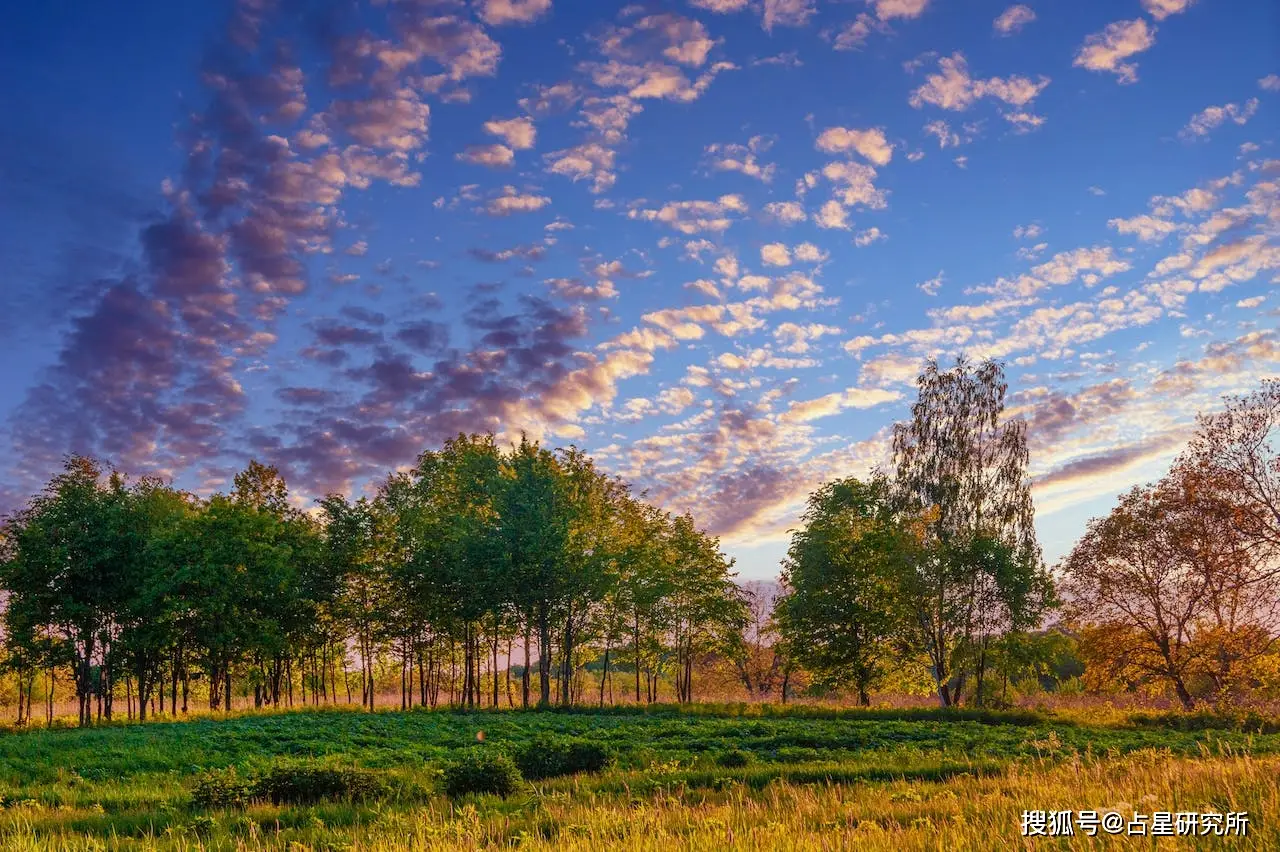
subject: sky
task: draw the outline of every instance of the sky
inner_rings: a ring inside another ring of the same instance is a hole
[[[330,491],[358,494],[458,431],[526,432],[552,446],[578,445],[669,510],[689,511],[724,543],[744,580],[774,576],[807,495],[826,479],[867,473],[887,461],[891,424],[906,417],[925,358],[997,358],[1007,365],[1009,415],[1027,419],[1039,538],[1051,563],[1127,488],[1160,477],[1193,429],[1196,415],[1280,372],[1280,132],[1280,8],[1267,0],[1081,0],[1069,3],[938,0],[688,0],[627,4],[590,0],[379,0],[367,3],[246,0],[192,4],[139,0],[120,4],[22,3],[0,35],[0,510],[20,505],[71,452],[93,454],[130,473],[160,475],[201,494],[223,489],[251,457],[280,466],[301,506]]]

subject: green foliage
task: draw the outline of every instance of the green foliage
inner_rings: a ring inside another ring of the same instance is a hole
[[[931,359],[917,381],[918,395],[910,420],[894,425],[892,490],[898,514],[914,531],[915,546],[897,585],[896,601],[906,615],[900,622],[900,641],[909,651],[926,653],[942,705],[958,704],[969,695],[985,696],[991,644],[1009,631],[1033,628],[1055,602],[1052,582],[1044,566],[1035,532],[1028,463],[1026,421],[1004,416],[1007,389],[1003,365],[990,360],[974,365],[962,358],[948,371]]]
[[[599,772],[608,767],[614,760],[614,753],[601,743],[580,738],[564,738],[543,735],[534,738],[516,751],[515,762],[525,779],[537,780],[585,772]]]
[[[850,682],[863,703],[885,674],[889,664],[891,645],[900,621],[897,584],[908,556],[908,532],[895,520],[887,481],[878,478],[866,483],[852,478],[825,484],[809,498],[801,529],[794,533],[783,570],[784,597],[777,603],[775,614],[790,658],[813,673],[820,688],[831,688]]]
[[[207,772],[197,778],[191,793],[191,802],[196,808],[209,809],[242,808],[248,805],[255,797],[255,784],[254,779],[243,776],[237,772],[235,766],[227,769]]]
[[[487,747],[472,747],[445,768],[443,775],[443,790],[451,799],[471,794],[485,794],[507,797],[519,789],[523,781],[520,771],[510,757],[502,752]]]
[[[391,793],[391,788],[381,774],[370,770],[352,767],[337,767],[300,764],[300,765],[275,765],[255,781],[253,789],[254,798],[269,801],[274,804],[306,804],[324,801],[343,801],[364,802],[387,798]]]
[[[720,753],[716,759],[717,765],[727,768],[743,768],[753,763],[755,758],[754,753],[740,749],[732,749]]]
[[[205,773],[198,777],[192,789],[191,800],[194,807],[206,809],[243,808],[254,802],[269,802],[273,804],[310,804],[327,801],[365,802],[391,798],[394,789],[380,772],[356,767],[338,767],[299,763],[280,763],[272,766],[264,772],[251,775],[241,775],[235,767]]]
[[[613,673],[627,642],[633,671],[642,670],[653,699],[660,679],[670,678],[682,700],[692,699],[694,663],[711,655],[735,655],[744,618],[744,597],[718,544],[687,516],[675,518],[646,505],[578,449],[550,451],[527,439],[505,452],[490,435],[459,435],[384,482],[374,497],[326,496],[316,517],[291,506],[287,485],[277,469],[252,460],[229,492],[198,500],[152,479],[131,483],[90,459],[73,458],[44,491],[0,528],[0,592],[7,592],[4,619],[5,664],[22,686],[24,721],[30,718],[38,674],[75,689],[83,725],[93,724],[95,703],[108,715],[127,700],[143,720],[156,702],[169,714],[180,681],[184,702],[196,690],[211,710],[231,711],[238,696],[252,694],[255,706],[293,704],[298,688],[330,698],[354,682],[370,711],[393,666],[400,670],[404,700],[412,678],[418,704],[435,703],[445,691],[465,706],[500,703],[499,649],[521,640],[532,662],[535,643],[539,704],[576,702],[575,675],[586,663],[610,653]],[[441,661],[460,651],[461,677]]]

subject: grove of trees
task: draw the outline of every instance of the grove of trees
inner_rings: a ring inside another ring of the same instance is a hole
[[[1006,387],[1001,367],[991,361],[976,366],[962,360],[948,371],[931,361],[918,380],[919,395],[910,420],[894,427],[893,473],[829,483],[810,497],[803,528],[794,534],[783,572],[784,595],[777,610],[790,655],[823,679],[850,680],[863,704],[893,664],[906,660],[923,660],[942,706],[958,705],[970,694],[982,704],[992,687],[986,678],[1000,644],[1038,625],[1056,599],[1035,538],[1024,421],[1002,419]]]
[[[786,560],[776,618],[789,659],[810,671],[819,684],[845,684],[865,705],[872,690],[911,667],[925,668],[942,705],[1003,700],[1010,677],[1035,676],[1069,654],[1090,691],[1171,695],[1187,710],[1202,702],[1223,706],[1280,693],[1280,456],[1275,443],[1280,426],[1280,380],[1268,380],[1251,396],[1229,399],[1224,412],[1200,417],[1196,434],[1164,480],[1126,492],[1109,515],[1091,522],[1084,536],[1052,572],[1044,566],[1034,532],[1025,423],[1002,417],[1006,387],[999,364],[959,362],[948,371],[931,362],[918,380],[919,394],[909,422],[895,426],[892,470],[828,483],[810,496],[801,529],[794,532]]]
[[[960,360],[950,369],[928,362],[909,419],[893,427],[891,463],[866,477],[832,480],[812,493],[784,560],[780,586],[736,583],[731,560],[691,516],[662,512],[575,448],[552,451],[526,439],[503,449],[491,435],[459,435],[356,499],[334,493],[305,508],[291,499],[280,471],[252,461],[226,492],[200,498],[155,478],[131,479],[90,458],[72,456],[41,493],[0,525],[4,688],[16,687],[18,722],[54,718],[54,694],[73,695],[81,726],[102,719],[183,713],[197,701],[211,710],[336,702],[414,706],[511,707],[693,700],[730,682],[751,700],[843,693],[866,705],[877,692],[932,694],[942,706],[1003,704],[1020,689],[1074,684],[1080,690],[1168,697],[1187,708],[1280,696],[1280,379],[1199,419],[1194,437],[1163,480],[1127,491],[1052,570],[1046,566],[1035,534],[1026,421],[1007,416],[1003,367]]]
[[[113,717],[120,698],[143,719],[149,708],[187,711],[194,681],[211,709],[231,709],[234,687],[251,688],[255,706],[353,699],[374,708],[381,665],[399,668],[401,707],[452,702],[463,706],[571,704],[583,700],[583,664],[602,656],[604,665],[597,701],[633,686],[614,680],[627,662],[637,701],[656,698],[659,679],[670,676],[680,700],[693,700],[695,661],[734,650],[747,620],[747,596],[733,580],[732,563],[689,516],[671,516],[647,504],[576,449],[552,452],[526,440],[504,452],[490,435],[460,435],[436,451],[422,452],[412,470],[390,476],[371,497],[327,496],[313,513],[293,507],[279,471],[252,461],[229,493],[199,499],[154,479],[129,480],[87,458],[71,457],[46,489],[4,524],[0,584],[8,596],[4,614],[6,664],[19,680],[19,720],[32,718],[35,679],[53,680],[69,671],[82,725]]]

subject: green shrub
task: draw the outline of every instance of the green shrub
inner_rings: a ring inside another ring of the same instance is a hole
[[[462,757],[445,768],[443,775],[444,792],[450,797],[457,797],[469,794],[490,794],[505,797],[516,791],[523,781],[520,771],[512,760],[506,754],[482,747],[468,749]]]
[[[745,767],[752,763],[754,759],[754,755],[750,752],[739,749],[733,749],[721,753],[717,758],[717,763],[721,766],[727,768],[740,768]]]
[[[516,763],[525,779],[537,780],[585,772],[599,772],[613,763],[614,755],[606,746],[594,741],[578,738],[551,737],[543,735],[535,738],[517,752]]]
[[[269,801],[275,804],[308,804],[324,801],[349,801],[362,802],[389,797],[389,786],[380,774],[365,769],[329,767],[303,764],[275,766],[254,783],[254,798]]]
[[[362,802],[391,797],[393,791],[381,775],[369,770],[353,768],[339,768],[301,764],[276,765],[265,773],[254,777],[240,776],[234,768],[206,773],[197,780],[192,792],[192,805],[200,809],[242,808],[253,802],[269,801],[274,804],[310,804],[323,801],[349,801]]]
[[[239,776],[234,767],[224,770],[206,772],[197,779],[192,794],[192,803],[195,807],[208,809],[245,807],[254,797],[253,783],[251,779]]]

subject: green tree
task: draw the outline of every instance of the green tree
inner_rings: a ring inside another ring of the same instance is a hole
[[[1029,477],[1025,421],[1004,417],[1006,385],[1002,366],[991,360],[975,366],[961,358],[951,370],[943,370],[931,359],[917,381],[918,395],[908,422],[896,424],[893,431],[894,490],[899,513],[925,521],[917,555],[899,587],[911,618],[904,620],[904,638],[910,647],[923,649],[929,658],[942,705],[960,704],[970,675],[976,680],[975,694],[981,699],[991,643],[1005,632],[1035,625],[1053,602],[1052,586],[1036,539]]]
[[[914,553],[907,533],[895,515],[888,482],[881,477],[866,482],[851,478],[826,483],[809,497],[801,528],[794,532],[781,575],[785,594],[776,604],[775,616],[793,659],[816,676],[818,683],[829,688],[851,683],[862,705],[869,704],[869,695],[883,675],[892,653],[892,642],[900,631],[899,583]]]

